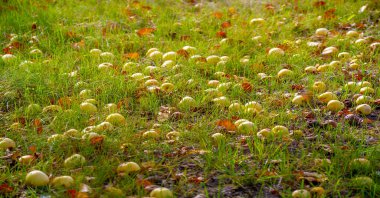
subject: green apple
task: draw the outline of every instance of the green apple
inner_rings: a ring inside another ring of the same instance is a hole
[[[357,31],[351,30],[347,32],[346,35],[347,37],[352,38],[358,38],[359,37],[359,33]]]
[[[168,189],[167,188],[159,187],[160,188],[155,188],[152,192],[151,190],[150,197],[157,198],[172,198],[174,197],[172,192]]]
[[[180,135],[181,135],[180,132],[174,131],[172,131],[166,134],[166,138],[169,140],[178,140]]]
[[[119,126],[124,125],[126,122],[126,120],[123,115],[122,115],[118,113],[113,113],[109,115],[108,115],[106,119],[106,121],[112,124],[112,125]]]
[[[317,72],[317,68],[314,66],[308,66],[303,70],[307,73],[313,73]]]
[[[12,61],[17,57],[12,54],[6,54],[2,56],[2,60],[6,63],[8,63]]]
[[[313,88],[314,91],[318,92],[322,92],[326,90],[326,85],[325,83],[321,81],[318,81],[314,83],[312,88]]]
[[[162,59],[164,61],[170,60],[175,61],[177,56],[177,53],[172,51],[170,52],[166,52],[168,53],[163,54]]]
[[[288,69],[282,69],[278,72],[277,77],[280,78],[285,78],[291,76],[293,76],[294,72]]]
[[[375,90],[373,88],[369,87],[362,87],[359,92],[362,94],[374,94],[375,92]]]
[[[98,49],[94,48],[96,49],[91,49],[90,52],[91,55],[95,57],[99,57],[102,52],[100,49]]]
[[[144,138],[151,139],[159,138],[159,133],[153,129],[152,129],[150,130],[149,130],[143,133],[142,137]]]
[[[40,186],[44,186],[48,185],[49,181],[49,177],[43,172],[38,170],[34,170],[30,172],[26,175],[25,183],[28,185],[36,187]]]
[[[301,95],[297,95],[292,99],[292,103],[296,105],[300,105],[304,104],[305,100],[305,98]]]
[[[330,47],[325,48],[322,52],[322,55],[333,55],[337,53],[338,53],[338,49],[335,47],[332,46]]]
[[[47,106],[42,109],[42,113],[50,113],[62,111],[62,110],[61,106],[55,105],[50,105],[48,106]]]
[[[212,100],[215,104],[221,107],[226,107],[230,105],[230,101],[227,97],[223,96],[217,98],[215,98]]]
[[[62,187],[60,186],[67,188],[72,187],[74,183],[74,179],[70,176],[57,176],[59,177],[55,177],[52,181],[52,185],[56,187]]]
[[[196,101],[191,97],[190,96],[186,96],[182,98],[178,105],[181,108],[186,109],[196,107],[197,105]]]
[[[73,154],[73,155],[65,159],[64,164],[65,167],[70,168],[77,168],[83,166],[85,164],[86,160],[82,155],[78,154]]]
[[[110,104],[106,104],[104,107],[104,111],[105,110],[111,113],[116,112],[118,109],[117,105],[113,103],[108,103]]]
[[[149,58],[155,61],[158,61],[162,59],[163,54],[159,51],[155,51],[151,52],[148,56]]]
[[[254,18],[250,20],[250,25],[261,25],[265,23],[266,22],[265,19],[261,18]]]
[[[77,131],[79,130],[74,129],[70,129],[68,130],[62,134],[66,137],[68,137],[77,138],[81,136],[82,135],[81,132]]]
[[[100,57],[106,59],[113,59],[114,58],[114,54],[110,52],[102,52],[101,54],[100,52]]]
[[[10,148],[15,148],[16,146],[15,142],[12,139],[8,138],[0,138],[0,149],[4,150]]]
[[[273,127],[271,131],[272,131],[275,136],[287,136],[289,135],[289,131],[287,127],[280,125],[276,125],[278,126]]]
[[[285,54],[284,50],[283,50],[280,48],[271,48],[268,53],[268,55],[273,56],[281,56]]]
[[[249,101],[251,102],[247,102],[244,106],[247,110],[247,108],[252,108],[256,110],[257,112],[261,112],[263,109],[262,105],[259,103],[255,101]]]
[[[311,195],[309,191],[304,189],[300,190],[296,190],[292,192],[292,197],[295,198],[311,198]]]
[[[159,51],[159,49],[155,48],[151,48],[147,51],[146,56],[149,56],[152,52]]]
[[[88,102],[84,102],[80,104],[80,108],[82,112],[90,114],[93,114],[97,112],[97,107],[93,104]]]
[[[355,103],[359,105],[360,104],[370,103],[374,101],[372,97],[363,95],[359,96],[355,101]]]
[[[206,58],[207,63],[216,65],[220,60],[220,57],[216,55],[211,55]]]
[[[134,162],[127,162],[120,164],[117,168],[117,173],[120,174],[126,174],[140,171],[141,170],[140,166],[136,163]]]
[[[249,121],[245,121],[238,125],[238,127],[237,127],[239,132],[242,133],[250,133],[256,131],[256,126],[254,125],[255,124]]]
[[[23,164],[24,165],[29,165],[35,160],[35,156],[31,155],[26,155],[22,156],[18,159],[19,163]]]
[[[231,104],[228,109],[229,109],[230,112],[239,112],[243,110],[244,108],[245,107],[241,104],[237,102],[235,102]]]
[[[88,89],[83,89],[85,90],[81,90],[79,94],[79,97],[83,99],[86,99],[91,98],[92,95],[92,91]]]
[[[160,89],[165,92],[168,93],[169,93],[173,92],[175,87],[174,86],[172,83],[166,83],[168,82],[161,84]]]

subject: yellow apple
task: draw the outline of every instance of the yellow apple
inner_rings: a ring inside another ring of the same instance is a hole
[[[329,32],[328,29],[324,28],[318,28],[315,33],[317,36],[323,36],[323,37],[328,35]]]
[[[106,121],[112,124],[112,125],[119,126],[124,125],[126,122],[126,120],[124,116],[118,113],[113,113],[107,116]]]
[[[80,104],[80,108],[82,112],[90,114],[92,114],[96,112],[97,112],[97,107],[93,104],[88,102],[84,102]]]
[[[172,192],[168,189],[167,188],[159,187],[160,188],[155,188],[152,192],[151,190],[150,197],[157,198],[172,198],[174,197]]]
[[[319,100],[324,103],[328,103],[331,100],[336,100],[338,99],[336,95],[334,93],[330,92],[327,92],[320,94],[318,97]]]
[[[343,109],[344,107],[344,103],[341,102],[337,100],[330,100],[327,105],[327,109],[333,112],[337,112]]]
[[[8,138],[0,138],[0,149],[4,150],[10,148],[15,148],[16,146],[15,142],[12,139]]]
[[[127,174],[130,173],[137,172],[141,170],[140,166],[137,163],[133,162],[128,162],[120,164],[117,168],[117,173]]]
[[[366,104],[361,104],[357,106],[355,110],[359,113],[365,115],[367,115],[371,113],[372,111],[372,109],[370,105]]]
[[[52,185],[58,187],[62,186],[63,187],[68,188],[72,186],[73,186],[74,182],[73,178],[70,176],[57,176],[59,177],[55,177],[52,181]]]
[[[85,159],[82,155],[78,154],[73,154],[73,155],[64,160],[64,166],[68,168],[76,168],[80,167],[85,164],[86,160]]]
[[[285,54],[284,50],[283,50],[280,48],[271,48],[268,53],[268,55],[277,56],[281,56]]]

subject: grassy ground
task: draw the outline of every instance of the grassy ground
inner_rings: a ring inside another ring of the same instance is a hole
[[[302,197],[329,197],[380,197],[380,148],[378,144],[380,120],[380,93],[379,82],[380,35],[378,21],[380,14],[379,1],[345,1],[341,0],[321,1],[244,1],[105,1],[46,0],[42,1],[1,0],[0,5],[0,44],[2,49],[0,63],[0,137],[12,139],[17,146],[5,145],[5,140],[0,138],[0,196],[9,197],[104,197],[147,196],[154,188],[163,187],[170,189],[175,197],[297,197],[296,190],[304,189]],[[25,177],[31,170],[41,170],[50,177],[50,184],[37,187],[29,184]],[[70,187],[57,186],[52,179],[63,175],[71,176],[74,181]],[[141,170],[130,172],[121,172],[116,168],[124,162],[136,162]],[[87,161],[66,167],[64,161],[74,154],[81,154]],[[106,117],[115,111],[127,119],[121,123]],[[362,102],[371,106],[369,114],[361,111],[369,106],[357,108]],[[325,92],[332,92],[330,97],[325,100],[319,96]],[[32,162],[26,163],[21,156],[31,155]],[[91,49],[99,49],[112,55],[100,54]],[[240,119],[249,120],[242,124],[233,124]],[[243,105],[253,100],[260,105]],[[328,52],[322,50],[329,46],[336,48]],[[102,63],[111,63],[112,66],[98,67]],[[147,53],[150,48],[157,48],[155,53]],[[172,51],[175,56],[161,56]],[[194,100],[181,100],[188,95]],[[328,32],[321,30],[316,33],[317,28],[326,28]],[[65,131],[76,129],[71,135]],[[107,119],[112,125],[103,124]],[[110,109],[104,107],[112,102]],[[335,103],[326,103],[335,98]],[[282,69],[291,70],[278,73]]]

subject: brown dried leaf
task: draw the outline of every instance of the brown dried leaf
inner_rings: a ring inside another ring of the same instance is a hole
[[[92,145],[95,145],[102,144],[102,143],[104,139],[104,137],[102,136],[98,136],[91,138],[90,141]]]
[[[243,82],[241,85],[241,86],[245,92],[251,92],[252,90],[252,84],[248,82]]]
[[[313,3],[313,6],[316,7],[321,7],[326,5],[326,2],[324,1],[317,1]]]
[[[336,9],[334,8],[332,8],[324,12],[324,14],[323,18],[327,19],[331,19],[336,17],[335,14]]]

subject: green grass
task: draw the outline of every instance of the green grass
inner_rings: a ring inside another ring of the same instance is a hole
[[[84,1],[64,0],[24,1],[17,0],[0,2],[0,43],[3,55],[10,52],[16,57],[10,61],[0,60],[0,136],[15,140],[16,148],[0,150],[0,196],[9,197],[69,196],[69,192],[79,192],[83,183],[91,187],[90,197],[148,196],[154,185],[169,188],[176,197],[193,197],[200,194],[210,197],[266,197],[271,196],[292,197],[292,192],[298,189],[313,191],[313,187],[322,187],[325,192],[319,196],[313,193],[312,197],[379,197],[380,169],[380,148],[378,144],[380,120],[379,47],[375,50],[370,48],[371,43],[379,42],[378,21],[380,6],[379,0],[353,1],[332,0],[320,7],[315,6],[313,1],[299,1],[297,10],[294,1],[277,0],[272,2],[273,10],[266,8],[271,6],[253,1],[203,1],[199,5],[188,1]],[[151,48],[157,48],[163,53],[180,50],[185,46],[193,46],[197,50],[192,54],[206,58],[211,55],[228,56],[229,60],[224,64],[212,64],[177,55],[175,68],[161,68],[162,60],[153,60],[145,54]],[[120,107],[115,111],[126,117],[126,123],[109,131],[97,131],[105,138],[102,143],[93,145],[90,140],[82,138],[84,128],[102,123],[110,113],[104,106],[112,102]],[[355,112],[355,100],[360,90],[348,91],[343,86],[350,81],[369,81],[375,93],[368,94],[375,101],[369,103],[373,112],[366,116]],[[41,187],[27,186],[24,177],[32,170],[41,170],[53,178],[62,175],[71,175],[75,182],[70,188],[57,187],[51,184]],[[330,112],[318,98],[319,92],[312,89],[315,81],[323,81],[327,87],[326,91],[335,92],[339,101],[346,103],[345,110],[337,113]],[[263,110],[255,114],[242,111],[233,113],[226,107],[217,106],[212,99],[225,95],[231,102],[246,103],[254,100],[262,105]],[[245,118],[256,126],[245,132],[237,129],[232,133],[215,124],[219,120],[233,121]],[[144,84],[147,79],[155,79],[160,83],[169,82],[174,85],[174,92],[149,92]],[[272,129],[276,124],[289,128],[290,135],[261,138],[256,133],[265,128]],[[74,170],[64,166],[64,160],[77,152],[87,158],[84,166]],[[130,161],[135,162],[141,166],[140,172],[119,176],[116,171],[118,165]],[[27,106],[37,104],[43,108],[51,105],[62,105],[61,112],[27,114]],[[341,61],[342,67],[308,74],[304,67],[328,64],[335,60]],[[79,108],[84,99],[95,99],[98,111],[89,115]],[[24,165],[17,161],[20,156],[33,154],[29,146],[35,146],[38,157],[32,164]],[[214,90],[214,96],[205,90],[215,88],[208,85],[209,80],[217,80],[221,83],[231,83],[231,88],[224,90]],[[75,138],[66,137],[55,141],[47,141],[54,134],[61,134],[70,129],[77,129],[81,133]],[[297,106],[291,101],[297,93],[309,93],[310,102]],[[189,109],[181,108],[180,101],[184,96],[192,96],[198,107]],[[345,33],[350,30],[357,30],[368,43],[355,45],[356,38],[348,38]],[[352,125],[344,118],[348,110],[367,123]],[[113,58],[95,56],[89,52],[95,48],[114,54]],[[321,56],[322,49],[334,45],[339,53],[329,56]],[[356,185],[355,178],[365,176],[372,179],[372,185]],[[292,70],[294,75],[281,79],[276,75],[283,67]],[[326,38],[315,37],[315,30],[323,27],[331,31]],[[284,48],[284,56],[270,56],[268,50],[275,47]],[[352,160],[364,157],[370,165],[354,167]],[[158,138],[144,138],[143,133],[153,128],[158,132]],[[161,120],[162,107],[171,107],[170,118]],[[113,63],[114,68],[103,72],[97,66],[105,62]],[[135,32],[144,28],[155,28],[154,33],[140,36]],[[181,132],[178,140],[168,140],[166,134],[172,131]],[[260,25],[250,25],[252,18],[264,18],[266,23]],[[131,76],[135,73],[144,73],[146,80],[134,80]],[[215,141],[211,136],[220,132],[226,137],[221,141]],[[358,69],[349,69],[349,63],[356,58],[359,65]],[[341,52],[348,52],[351,57],[345,61],[337,56]],[[122,193],[111,195],[108,186],[120,189]],[[229,39],[225,42],[216,34],[223,30]],[[321,48],[308,46],[308,42],[321,42]],[[128,53],[139,53],[138,59],[126,58]],[[80,96],[80,92],[86,89],[92,92],[85,98]],[[251,84],[251,92],[242,88],[242,82]],[[228,20],[232,27],[221,28],[221,24]],[[273,77],[262,80],[258,73],[263,73]],[[329,159],[331,163],[318,164],[318,159]],[[146,66],[158,66],[154,72],[148,72]],[[35,120],[41,120],[42,131],[35,126]],[[42,54],[30,54],[31,49],[40,49]],[[134,62],[134,66],[123,68],[126,62]],[[325,14],[329,9],[336,9],[333,15]],[[368,5],[363,13],[358,12],[363,5]],[[320,124],[311,126],[310,119]],[[247,55],[248,63],[240,62]],[[66,98],[72,101],[62,106]],[[21,65],[24,60],[33,63]],[[256,36],[263,36],[258,40],[252,40]],[[323,124],[332,119],[333,124]],[[216,72],[225,72],[222,77]],[[6,191],[5,184],[12,189]]]

